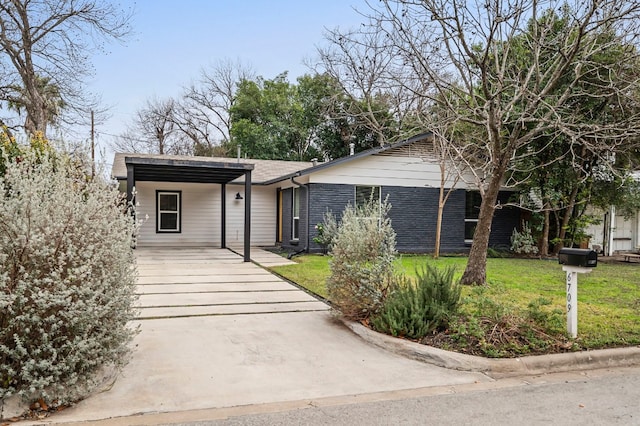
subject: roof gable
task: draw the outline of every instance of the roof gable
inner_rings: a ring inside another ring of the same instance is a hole
[[[291,173],[280,176],[264,183],[269,184],[274,183],[289,179],[292,177],[301,176],[338,166],[374,155],[384,155],[405,156],[425,158],[433,158],[433,148],[429,141],[432,136],[432,132],[425,132],[399,142],[393,144],[371,149],[358,153],[320,164]],[[412,147],[415,143],[416,147]]]

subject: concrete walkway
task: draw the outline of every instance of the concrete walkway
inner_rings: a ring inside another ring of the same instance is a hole
[[[331,316],[327,306],[300,290],[279,279],[252,263],[245,263],[240,256],[223,249],[192,249],[150,250],[138,249],[140,308],[140,333],[134,341],[135,349],[132,359],[112,386],[86,399],[75,406],[47,418],[45,422],[85,421],[162,412],[174,412],[179,417],[181,411],[317,399],[440,386],[489,382],[490,378],[480,373],[452,371],[405,358],[368,344]]]
[[[295,262],[273,252],[263,249],[259,247],[251,247],[251,252],[250,256],[252,261],[264,267],[294,265]],[[239,246],[233,246],[229,249],[240,255],[244,255],[244,248]]]
[[[168,318],[285,312],[303,312],[328,310],[327,306],[313,297],[251,263],[243,262],[238,255],[228,250],[216,249],[160,250],[154,249],[137,250],[138,259],[140,319],[153,319]],[[257,258],[270,260],[270,264],[277,263],[270,256],[281,257],[261,250],[256,250]]]

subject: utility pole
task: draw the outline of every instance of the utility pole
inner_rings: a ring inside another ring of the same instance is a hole
[[[95,111],[91,110],[91,159],[92,163],[91,167],[92,169],[91,174],[92,180],[95,176],[95,138],[94,117],[94,112]]]

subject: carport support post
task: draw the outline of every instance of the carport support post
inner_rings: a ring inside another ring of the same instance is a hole
[[[135,185],[135,179],[134,172],[135,174],[134,165],[132,164],[128,164],[127,162],[126,166],[127,170],[127,202],[132,203],[130,202],[134,202],[134,198],[133,194]]]
[[[224,249],[226,248],[226,184],[222,182],[221,187],[221,248]]]
[[[251,259],[250,254],[250,244],[251,236],[250,234],[251,228],[250,224],[251,220],[251,171],[247,170],[245,173],[245,195],[244,199],[245,203],[244,234],[244,261],[249,263]]]
[[[578,298],[577,294],[578,280],[578,273],[590,273],[593,268],[589,268],[574,266],[568,266],[566,265],[561,268],[566,272],[566,297],[567,319],[567,333],[573,338],[577,338],[578,324]]]

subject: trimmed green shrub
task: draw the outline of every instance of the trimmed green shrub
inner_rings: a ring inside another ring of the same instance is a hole
[[[412,281],[404,277],[398,279],[397,284],[390,295],[385,301],[381,310],[371,318],[371,323],[374,329],[387,334],[414,339],[421,339],[434,331],[443,329],[447,325],[450,318],[456,313],[460,300],[461,288],[454,280],[455,268],[451,267],[441,270],[427,263],[421,270],[416,271],[417,279]]]
[[[332,243],[331,253],[333,257],[329,263],[331,272],[327,282],[327,290],[329,298],[334,307],[348,319],[355,320],[364,320],[381,308],[394,276],[394,263],[396,254],[395,243],[395,233],[387,216],[391,207],[386,200],[381,203],[373,197],[362,206],[348,205],[343,214],[342,219]]]
[[[136,331],[128,323],[134,316],[136,270],[132,251],[135,222],[117,188],[101,179],[89,179],[83,169],[65,156],[41,156],[26,148],[19,157],[4,159],[5,172],[0,179],[0,400],[15,394],[31,401],[41,398],[50,405],[67,403],[78,399],[92,388],[97,373],[104,367],[122,365],[130,351],[128,345]]]

